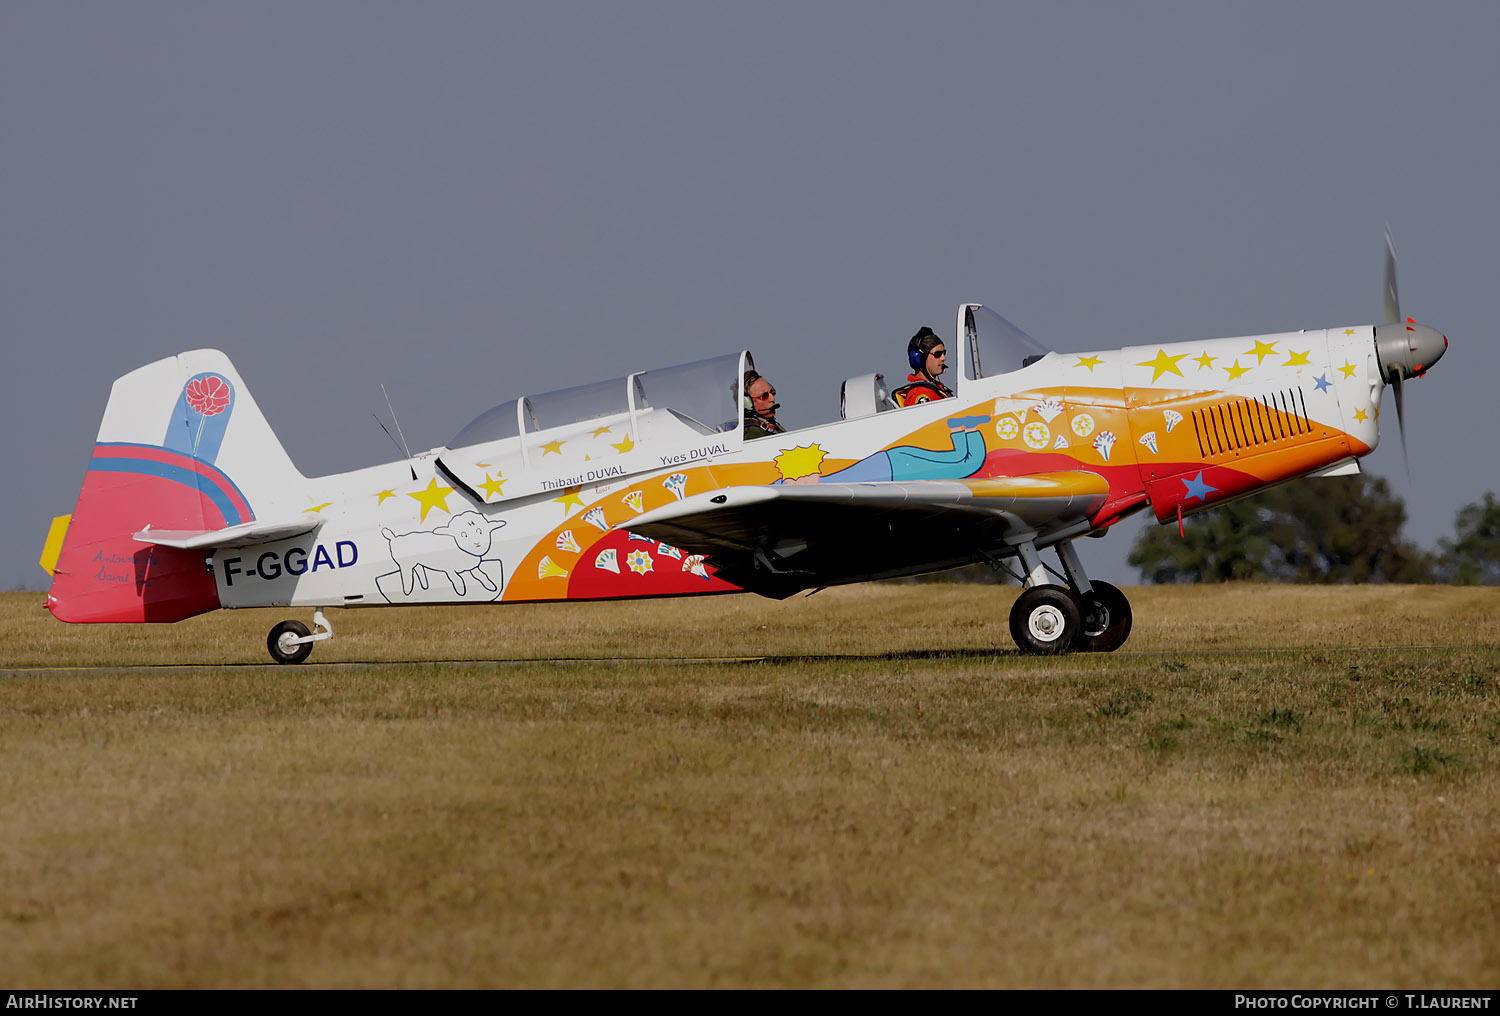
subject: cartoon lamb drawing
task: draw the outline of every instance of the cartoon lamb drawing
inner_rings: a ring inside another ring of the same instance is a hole
[[[486,589],[494,593],[499,587],[479,568],[490,549],[493,532],[504,526],[506,522],[487,519],[477,511],[464,511],[452,516],[447,525],[432,530],[395,534],[387,527],[381,530],[389,545],[392,558],[400,570],[403,595],[411,596],[415,584],[419,583],[424,591],[428,588],[427,571],[437,571],[447,575],[457,594],[463,597],[466,587],[463,575],[467,573]]]

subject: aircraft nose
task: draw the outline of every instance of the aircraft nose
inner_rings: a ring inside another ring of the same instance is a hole
[[[1405,322],[1375,326],[1375,340],[1377,355],[1383,380],[1390,382],[1421,376],[1446,353],[1448,342],[1445,335],[1428,326],[1415,323],[1411,318]]]

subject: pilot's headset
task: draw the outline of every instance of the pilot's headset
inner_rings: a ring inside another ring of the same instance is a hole
[[[914,372],[925,373],[925,360],[932,348],[944,342],[930,327],[924,326],[909,340],[908,353],[909,364]]]

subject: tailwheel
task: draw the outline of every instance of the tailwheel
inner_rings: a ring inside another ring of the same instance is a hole
[[[1084,609],[1082,637],[1079,649],[1092,652],[1112,652],[1127,640],[1132,626],[1132,610],[1125,595],[1115,585],[1102,581],[1091,581],[1091,592],[1081,595]]]
[[[297,620],[286,620],[274,626],[268,635],[267,646],[273,660],[279,664],[294,664],[303,662],[311,654],[313,647],[308,627]]]
[[[1083,632],[1082,613],[1077,596],[1065,587],[1053,585],[1037,585],[1023,591],[1013,605],[1010,615],[1010,631],[1018,647],[1025,653],[1043,655],[1067,653],[1073,650]]]

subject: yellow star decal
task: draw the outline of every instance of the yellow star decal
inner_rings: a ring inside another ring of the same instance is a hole
[[[493,464],[486,462],[476,462],[475,465],[476,467],[485,469],[492,468]]]
[[[1074,366],[1085,366],[1092,372],[1095,366],[1102,364],[1102,359],[1093,356],[1087,357],[1078,357],[1078,363]]]
[[[583,508],[583,503],[580,496],[581,486],[566,487],[562,496],[554,499],[554,501],[563,505],[566,510],[573,506]]]
[[[1250,367],[1240,367],[1237,358],[1231,367],[1225,368],[1228,374],[1230,380],[1238,379],[1241,375],[1251,369]]]
[[[378,504],[382,504],[388,498],[396,496],[395,492],[387,489],[388,490],[383,490],[377,493]]]
[[[1210,356],[1205,352],[1201,355],[1193,360],[1199,364],[1199,370],[1212,368],[1212,363],[1217,357]]]
[[[1182,354],[1175,356],[1170,356],[1160,349],[1157,355],[1152,361],[1138,362],[1137,365],[1153,368],[1154,372],[1152,379],[1153,383],[1166,373],[1170,372],[1179,376],[1183,376],[1181,370],[1177,367],[1177,362],[1184,358],[1187,354]]]
[[[543,454],[552,453],[560,454],[561,446],[565,443],[562,439],[542,444]]]
[[[611,428],[606,426],[601,426],[593,431],[592,434],[594,438],[611,432]]]
[[[1365,410],[1361,408],[1354,413],[1354,419],[1360,422],[1364,422],[1369,418]]]
[[[1355,333],[1355,328],[1347,328],[1344,330],[1344,334],[1351,335]]]
[[[1347,378],[1353,378],[1357,369],[1357,366],[1346,360],[1345,365],[1339,368]]]
[[[1257,365],[1263,362],[1264,358],[1275,353],[1275,343],[1264,343],[1257,340],[1253,349],[1245,352],[1243,355],[1256,355],[1258,358]]]
[[[425,521],[425,517],[429,510],[438,508],[448,513],[445,500],[447,495],[453,493],[453,487],[439,487],[434,478],[429,481],[428,487],[424,490],[406,495],[418,501],[422,505],[419,521]]]
[[[1306,365],[1310,365],[1309,355],[1311,351],[1298,352],[1294,350],[1290,352],[1290,358],[1284,366]]]
[[[619,443],[611,443],[611,447],[616,448],[622,455],[632,450],[634,443],[628,435]]]
[[[502,486],[504,481],[503,474],[492,479],[486,471],[485,478],[485,482],[482,487],[486,494],[486,499],[501,495],[503,492]]]
[[[326,502],[305,509],[304,511],[320,513],[325,508],[329,507],[333,502]],[[313,500],[310,497],[309,500]]]

